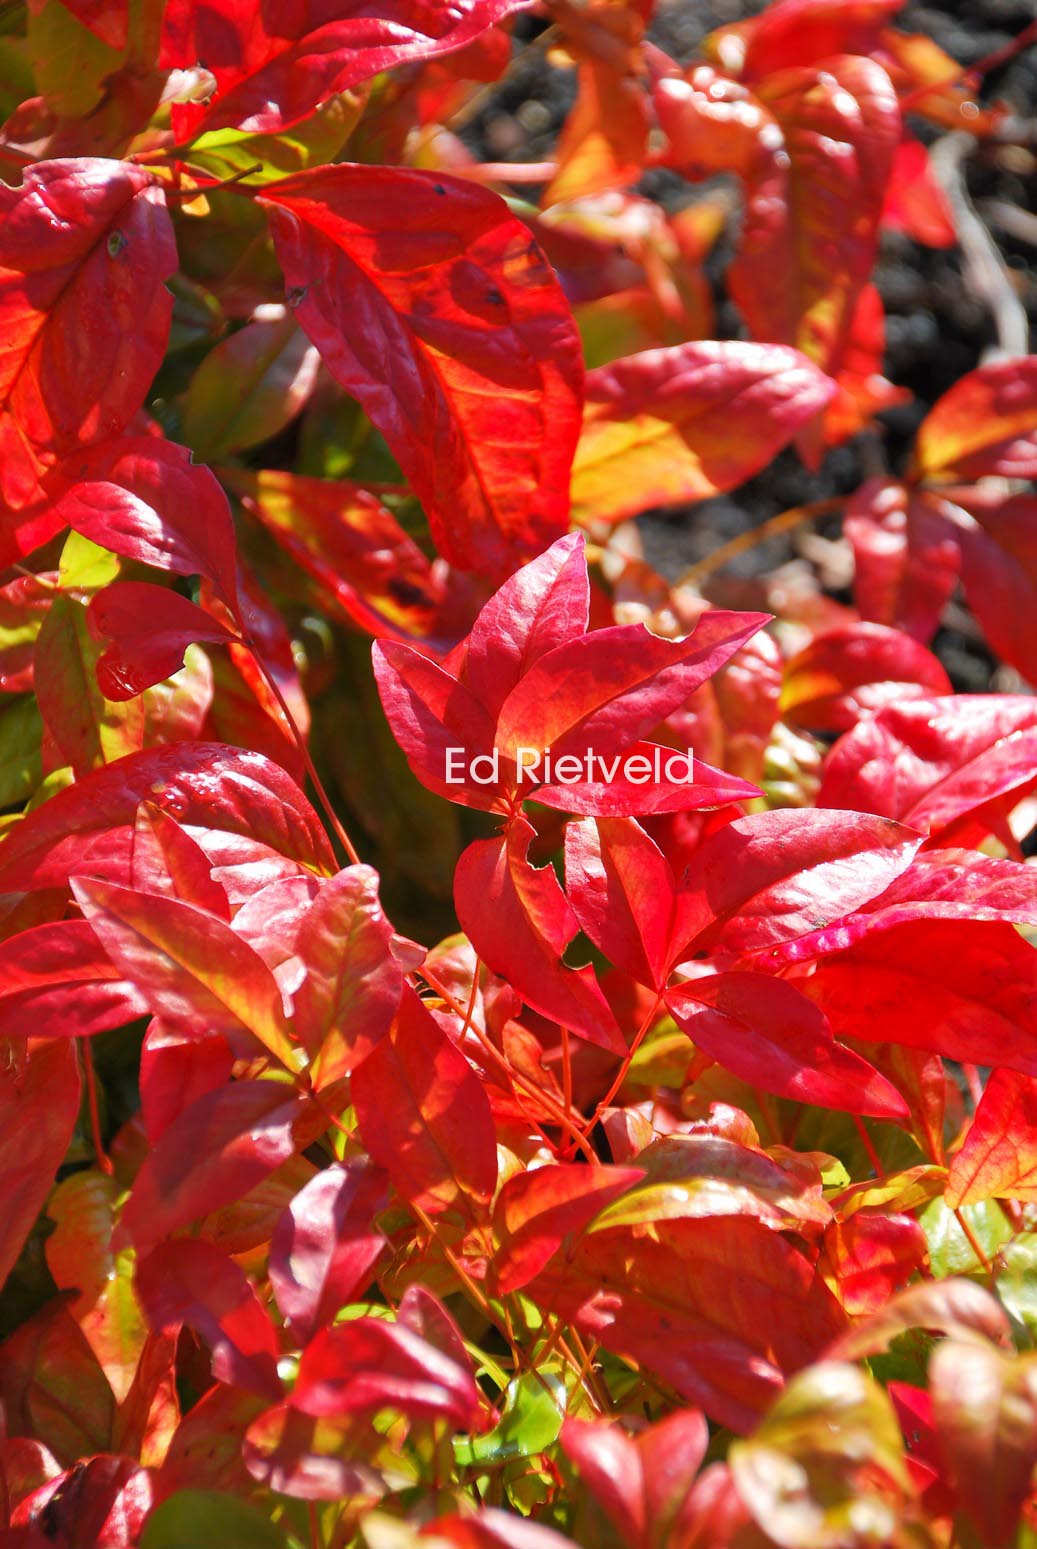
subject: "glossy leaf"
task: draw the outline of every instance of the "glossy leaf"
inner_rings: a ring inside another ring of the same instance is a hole
[[[438,549],[453,564],[498,575],[560,536],[566,522],[568,474],[576,437],[583,379],[577,337],[562,291],[534,242],[497,196],[463,181],[402,170],[342,164],[266,188],[274,239],[296,316],[337,380],[367,411],[426,508]]]
[[[281,1391],[276,1369],[278,1346],[274,1327],[241,1268],[207,1241],[178,1238],[164,1243],[138,1262],[135,1281],[138,1296],[151,1326],[158,1331],[186,1325],[196,1331],[212,1350],[213,1372],[218,1379],[275,1400]]]
[[[159,183],[144,169],[112,161],[82,158],[41,162],[27,169],[21,186],[0,188],[0,310],[6,342],[0,378],[0,444],[3,450],[3,499],[17,510],[35,498],[39,474],[65,455],[123,431],[138,411],[165,350],[173,301],[164,285],[177,263],[172,229]]]
[[[515,8],[516,0],[470,0],[448,13],[430,12],[413,0],[382,0],[376,11],[355,4],[329,12],[316,3],[288,13],[269,12],[257,17],[231,0],[213,7],[190,0],[178,0],[165,11],[162,60],[167,66],[190,68],[199,63],[213,74],[217,86],[210,105],[186,104],[173,114],[177,141],[193,138],[202,126],[208,131],[230,126],[253,132],[279,132],[311,114],[321,102],[394,66],[423,61],[465,46]]]
[[[940,832],[999,798],[1020,794],[1033,784],[1037,767],[1037,718],[1033,701],[1021,695],[958,696],[888,706],[844,736],[828,756],[818,804],[878,813],[923,831]]]
[[[211,1029],[238,1038],[247,1030],[246,1048],[255,1040],[281,1063],[293,1069],[297,1062],[287,1027],[280,990],[265,963],[224,922],[202,910],[174,899],[138,893],[114,884],[80,878],[72,883],[77,900],[110,957],[139,988],[155,1014],[177,1019],[202,1018]]]
[[[68,1042],[46,1041],[18,1053],[11,1046],[0,1081],[0,1151],[7,1194],[0,1245],[0,1284],[6,1280],[47,1196],[56,1173],[63,1160],[79,1112],[80,1076],[74,1050]]]
[[[298,1193],[276,1227],[270,1246],[270,1276],[279,1308],[300,1341],[306,1341],[330,1321],[336,1312],[363,1290],[386,1245],[386,1237],[373,1226],[373,1218],[387,1201],[384,1175],[361,1158],[324,1168]]]
[[[461,856],[455,874],[455,905],[460,923],[480,958],[515,987],[527,1004],[596,1045],[622,1055],[626,1049],[612,1013],[590,966],[574,970],[562,963],[562,955],[577,933],[578,922],[550,866],[538,869],[530,864],[527,853],[533,831],[524,820],[516,819],[503,839],[475,841]]]
[[[122,977],[107,955],[93,930],[85,921],[71,920],[40,924],[8,937],[0,946],[0,1024],[6,1037],[54,1037],[89,1036],[146,1014],[148,1004],[130,979]]]
[[[490,1104],[474,1072],[412,990],[405,988],[392,1029],[357,1068],[352,1078],[352,1095],[362,1138],[373,1160],[386,1171],[402,1198],[430,1215],[452,1210],[479,1216],[493,1192],[497,1174],[496,1146]],[[465,1114],[465,1125],[458,1126],[454,1117],[459,1110]]]
[[[961,378],[934,406],[918,430],[915,447],[914,472],[922,478],[967,481],[990,475],[1012,478],[1032,478],[1037,472],[1037,432],[1034,428],[1037,409],[1037,357],[1029,356],[985,365]]]
[[[96,665],[97,684],[114,701],[132,700],[151,687],[174,675],[183,665],[189,645],[202,642],[226,644],[237,638],[198,606],[169,589],[139,582],[115,582],[94,596],[88,611],[90,629],[104,649]]]
[[[908,1107],[894,1087],[860,1056],[833,1039],[829,1021],[793,984],[759,975],[732,972],[678,986],[666,992],[667,1007],[695,1044],[719,1063],[762,1090],[827,1107],[894,1120],[907,1119]]]
[[[504,1293],[515,1290],[533,1279],[561,1246],[565,1237],[586,1227],[608,1203],[640,1181],[644,1175],[640,1168],[594,1167],[579,1165],[559,1165],[521,1173],[509,1180],[500,1191],[494,1208],[494,1229],[501,1245],[495,1266],[498,1288]]]
[[[574,465],[572,494],[575,519],[619,521],[650,506],[694,501],[731,489],[759,471],[828,403],[835,388],[828,378],[799,351],[779,344],[694,342],[632,355],[588,374],[583,427]]]
[[[55,507],[62,520],[93,542],[136,561],[179,575],[202,575],[211,579],[230,606],[236,599],[236,550],[232,519],[225,495],[209,469],[193,464],[186,448],[155,438],[126,436],[85,451],[61,466],[61,480],[55,484]]]
[[[148,800],[196,832],[210,860],[221,868],[225,886],[232,882],[235,866],[285,858],[317,871],[333,872],[334,862],[323,828],[302,793],[284,771],[260,755],[214,743],[182,743],[152,748],[96,772],[56,795],[24,819],[0,846],[0,884],[5,890],[62,886],[76,873],[128,883],[135,822],[140,801]]]

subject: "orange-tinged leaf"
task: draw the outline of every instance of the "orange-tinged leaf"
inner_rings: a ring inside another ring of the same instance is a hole
[[[933,407],[917,432],[912,472],[917,478],[968,481],[987,475],[1026,479],[1037,476],[1037,356],[1026,356],[985,365],[959,379]]]
[[[451,1042],[412,989],[405,987],[394,1025],[352,1075],[352,1094],[362,1138],[371,1158],[387,1171],[401,1198],[433,1216],[451,1210],[480,1219],[497,1181],[497,1155],[493,1119],[486,1091],[462,1053]]]
[[[640,82],[610,62],[593,58],[580,61],[576,105],[565,122],[556,152],[558,168],[543,196],[543,207],[567,200],[589,196],[635,182],[643,168],[647,151],[649,121],[646,97]],[[621,16],[631,13],[616,11]]]
[[[732,488],[755,474],[829,402],[835,387],[800,351],[782,345],[725,341],[688,343],[644,352],[615,361],[588,374],[584,420],[573,469],[573,513],[576,521],[619,521],[650,506],[698,500]]]
[[[27,169],[21,187],[0,186],[0,319],[4,340],[0,369],[0,488],[4,501],[17,509],[35,497],[39,472],[69,452],[123,431],[137,412],[165,350],[173,301],[163,282],[175,271],[178,258],[160,184],[144,169],[111,160],[80,158],[39,163]]]
[[[945,1198],[951,1209],[996,1197],[1037,1202],[1037,1079],[1008,1069],[997,1069],[992,1072],[963,1143],[951,1160]]]
[[[748,183],[745,228],[730,274],[730,289],[755,338],[798,346],[826,372],[837,373],[848,344],[858,298],[871,273],[889,173],[900,136],[900,114],[895,92],[886,71],[873,59],[843,53],[824,60],[823,68],[791,67],[767,76],[756,88],[780,130],[783,143],[770,146],[771,161]]]
[[[120,1187],[115,1180],[91,1169],[65,1178],[53,1194],[47,1212],[56,1226],[46,1243],[47,1264],[58,1288],[78,1293],[68,1306],[107,1377],[120,1404],[130,1392],[148,1331],[134,1291],[132,1280],[132,1252],[113,1250],[112,1236]]]
[[[248,471],[235,468],[220,471],[224,482],[297,564],[320,586],[322,601],[373,634],[423,638],[432,635],[444,592],[426,557],[374,494],[347,480],[316,479],[278,470]]]
[[[0,1078],[0,1160],[4,1181],[5,1204],[0,1235],[0,1285],[6,1280],[45,1200],[54,1177],[65,1156],[79,1110],[80,1080],[76,1053],[71,1041],[47,1040],[21,1050],[9,1043]]]
[[[567,1236],[587,1226],[605,1206],[645,1177],[641,1168],[559,1164],[521,1173],[508,1180],[501,1190],[494,1208],[494,1231],[500,1245],[495,1262],[498,1289],[504,1293],[518,1289],[533,1279],[556,1253]]]
[[[211,1028],[239,1041],[247,1030],[243,1048],[247,1051],[255,1040],[286,1068],[295,1071],[301,1062],[300,1050],[291,1042],[278,983],[264,962],[222,919],[177,899],[141,893],[110,883],[78,878],[72,884],[76,897],[107,952],[149,1002],[154,1013],[177,1020],[201,1017]]]
[[[396,168],[338,164],[268,186],[263,194],[294,312],[340,385],[362,403],[422,501],[439,551],[456,566],[499,576],[562,534],[568,513],[568,482],[582,393],[582,362],[576,328],[556,277],[528,232],[497,195],[464,180]]]

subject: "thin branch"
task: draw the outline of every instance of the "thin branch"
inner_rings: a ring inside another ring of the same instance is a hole
[[[836,496],[816,501],[784,511],[721,545],[685,571],[673,585],[674,590],[686,586],[698,586],[701,582],[735,558],[770,538],[783,534],[809,522],[834,513],[845,504],[845,496]]]
[[[930,153],[933,170],[947,197],[964,259],[965,278],[990,308],[998,341],[996,350],[986,352],[985,359],[1018,358],[1029,353],[1029,320],[1024,306],[1013,285],[1011,274],[989,232],[979,217],[968,193],[964,173],[964,163],[979,144],[971,134],[954,132],[937,141]]]

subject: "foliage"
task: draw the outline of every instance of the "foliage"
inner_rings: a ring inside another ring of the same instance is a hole
[[[712,36],[686,69],[646,38],[652,0],[422,0],[296,6],[240,0],[31,0],[4,15],[0,207],[0,1178],[0,1473],[5,1545],[478,1549],[990,1549],[1034,1543],[1037,1389],[1033,1206],[1037,1199],[1037,874],[1022,851],[1037,780],[1037,504],[1037,356],[979,363],[926,415],[902,473],[871,476],[844,505],[853,604],[787,578],[668,585],[643,562],[629,517],[736,489],[792,445],[808,470],[906,395],[882,376],[883,314],[871,277],[883,228],[947,245],[955,228],[913,124],[996,134],[1001,119],[936,45],[896,29],[897,0],[785,0]],[[576,103],[548,168],[483,165],[458,133],[533,34],[577,80]],[[929,645],[959,584],[1013,691],[958,695]],[[703,264],[725,228],[732,242],[724,279],[747,337],[719,341]],[[731,185],[665,211],[636,188],[656,168]]]

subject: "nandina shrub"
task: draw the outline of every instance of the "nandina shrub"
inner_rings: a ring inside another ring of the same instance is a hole
[[[978,362],[925,414],[900,471],[865,477],[852,497],[811,499],[813,472],[907,393],[882,375],[883,312],[871,278],[883,229],[951,246],[968,201],[946,199],[922,143],[948,130],[1006,139],[1012,121],[934,42],[897,29],[898,0],[782,0],[676,63],[651,40],[652,0],[422,0],[293,7],[270,0],[33,0],[4,17],[0,151],[0,496],[0,1114],[0,1507],[11,1546],[544,1549],[990,1549],[1035,1541],[1036,872],[1024,859],[1037,767],[1037,505],[1037,356]],[[719,574],[745,536],[671,585],[644,563],[633,516],[737,489],[791,445],[802,460],[802,503],[767,531],[839,516],[854,587],[840,602],[800,568],[733,585]],[[527,49],[576,74],[576,101],[548,165],[488,165],[460,134]],[[930,644],[959,586],[1013,692],[958,694]],[[726,228],[724,283],[746,337],[720,341],[704,261]],[[684,181],[665,209],[636,190],[661,165]]]

